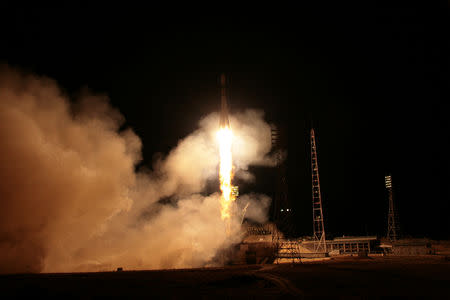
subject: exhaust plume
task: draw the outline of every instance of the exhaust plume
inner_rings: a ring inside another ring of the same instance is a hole
[[[215,264],[214,257],[218,251],[240,241],[241,233],[236,231],[227,239],[220,212],[220,194],[203,195],[208,181],[217,179],[218,151],[216,136],[219,114],[213,113],[202,118],[196,131],[179,141],[178,145],[165,156],[161,155],[151,169],[135,172],[135,166],[141,159],[141,141],[131,129],[120,130],[125,118],[109,104],[106,96],[82,93],[79,99],[70,100],[53,80],[22,73],[5,66],[0,69],[0,273],[27,272],[59,272],[112,270],[119,266],[129,269],[199,267]],[[248,170],[249,165],[274,165],[274,160],[267,155],[271,146],[269,124],[265,123],[262,111],[249,110],[231,116],[233,127],[233,159],[236,169],[235,176],[245,180],[255,180]],[[242,207],[249,203],[246,215],[257,221],[264,222],[270,201],[266,195],[243,195]],[[240,224],[240,215],[230,221]],[[169,202],[161,200],[171,198]]]

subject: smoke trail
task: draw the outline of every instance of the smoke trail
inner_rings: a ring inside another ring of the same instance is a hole
[[[107,97],[85,93],[72,103],[53,80],[20,73],[7,67],[1,67],[0,75],[0,272],[81,271],[111,270],[119,266],[130,269],[193,267],[211,264],[217,251],[240,239],[240,233],[235,231],[234,240],[227,240],[220,216],[219,194],[201,196],[208,181],[217,177],[218,151],[215,139],[219,115],[213,113],[200,120],[198,129],[180,141],[170,153],[156,161],[151,170],[135,172],[135,166],[141,159],[141,142],[131,129],[119,130],[124,120],[123,116],[109,105]],[[249,180],[253,178],[247,171],[250,164],[273,165],[273,160],[266,155],[270,150],[270,126],[264,122],[262,112],[251,110],[234,115],[231,119],[236,136],[233,153],[238,176]],[[253,201],[246,213],[256,220],[264,220],[268,199],[255,195],[247,195],[246,201]],[[163,203],[169,196],[171,203]],[[233,222],[241,222],[237,216]]]

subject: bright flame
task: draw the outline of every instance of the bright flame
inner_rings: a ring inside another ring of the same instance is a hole
[[[232,193],[232,185],[231,183],[233,174],[232,173],[233,169],[232,160],[232,153],[231,149],[233,136],[231,128],[227,127],[221,127],[217,134],[217,138],[219,142],[220,158],[219,177],[220,175],[220,188],[222,192],[221,201],[221,216],[222,220],[229,220],[231,216],[231,206],[236,197]]]

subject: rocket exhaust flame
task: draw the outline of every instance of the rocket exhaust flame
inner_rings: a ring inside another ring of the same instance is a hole
[[[220,128],[217,134],[219,144],[220,162],[219,170],[220,188],[222,193],[221,198],[221,218],[226,222],[227,232],[228,234],[230,231],[230,222],[232,205],[235,199],[235,197],[232,192],[232,179],[233,175],[232,152],[231,148],[232,144],[233,134],[230,125],[228,116],[227,95],[227,80],[225,74],[221,74],[220,80],[221,90],[221,108],[219,128]]]
[[[232,157],[232,153],[231,149],[233,136],[231,128],[227,127],[223,127],[218,131],[217,136],[219,142],[220,162],[219,170],[220,184],[220,188],[222,193],[221,198],[221,218],[226,221],[230,219],[231,215],[231,206],[235,198],[232,192],[232,185],[231,183],[233,174]]]

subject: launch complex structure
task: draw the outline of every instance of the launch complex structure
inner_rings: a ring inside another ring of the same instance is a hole
[[[283,153],[287,146],[287,139],[286,130],[272,126],[271,133],[272,151],[277,161],[275,191],[271,212],[273,222],[265,224],[252,224],[243,222],[242,226],[246,228],[247,235],[236,250],[234,260],[243,263],[280,262],[300,262],[304,258],[321,258],[333,255],[367,255],[371,253],[386,254],[398,253],[430,254],[432,250],[427,242],[421,241],[399,243],[399,233],[397,216],[394,206],[392,178],[390,174],[385,177],[385,186],[388,193],[389,205],[387,234],[384,241],[376,236],[345,236],[328,240],[326,238],[319,173],[318,150],[315,130],[311,126],[310,133],[310,154],[312,185],[312,204],[313,232],[312,237],[294,238],[294,224],[292,204],[289,199],[288,191],[287,168]],[[221,104],[219,128],[231,128],[228,114],[229,80],[225,74],[221,74],[219,79]],[[238,186],[233,186],[229,183],[233,202],[238,196]],[[244,221],[245,208],[241,220]]]

